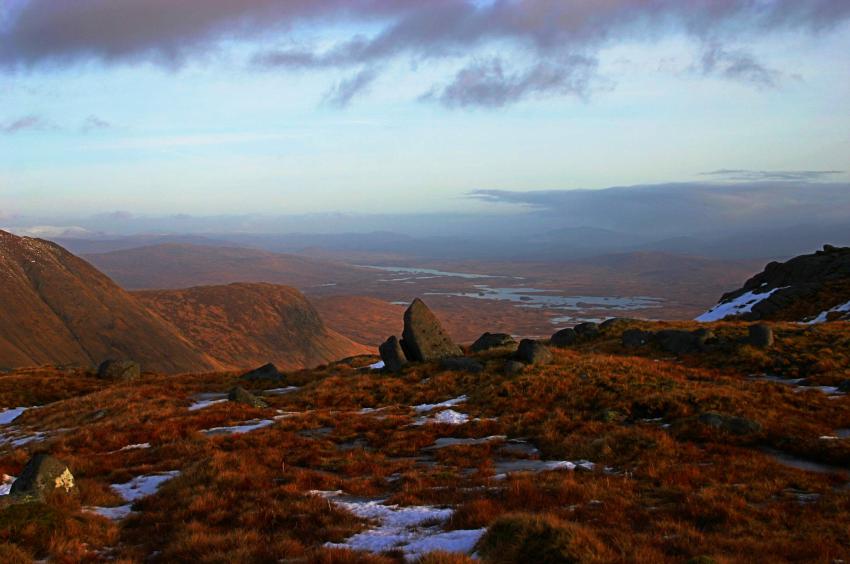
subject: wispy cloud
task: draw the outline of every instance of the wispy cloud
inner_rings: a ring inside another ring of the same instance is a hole
[[[372,68],[367,68],[337,83],[325,96],[324,102],[328,105],[339,108],[343,108],[348,106],[356,96],[364,92],[376,79],[378,75],[377,71]]]
[[[58,129],[53,123],[41,116],[33,114],[31,114],[0,123],[0,133],[10,135],[30,131],[39,131],[53,130]]]
[[[456,75],[435,86],[426,98],[457,106],[500,106],[534,95],[586,95],[586,83],[601,49],[624,40],[654,41],[665,36],[688,36],[698,45],[707,45],[694,67],[704,74],[745,82],[761,88],[778,86],[783,70],[770,68],[740,47],[755,39],[788,31],[820,34],[850,19],[850,3],[846,0],[692,0],[608,0],[600,3],[583,0],[300,0],[277,1],[269,0],[87,0],[83,2],[57,2],[53,0],[29,0],[13,3],[0,30],[0,69],[38,68],[94,59],[107,63],[149,61],[175,68],[193,57],[206,57],[228,39],[290,43],[301,26],[354,29],[352,35],[320,48],[272,49],[255,54],[253,64],[268,69],[291,68],[370,68],[397,57],[447,60],[457,63]],[[341,106],[350,100],[348,93],[362,91],[371,71],[363,71],[337,84]],[[498,63],[475,60],[483,47],[496,52]],[[525,63],[511,62],[518,70],[507,71],[507,54],[522,54]]]
[[[701,173],[701,176],[709,176],[721,178],[732,181],[801,181],[812,182],[822,180],[826,180],[837,175],[843,174],[846,171],[834,170],[790,170],[782,171],[760,170],[734,169],[721,169],[713,171]]]
[[[115,128],[115,125],[108,121],[94,115],[89,115],[83,122],[80,128],[82,132],[86,133],[111,130]]]

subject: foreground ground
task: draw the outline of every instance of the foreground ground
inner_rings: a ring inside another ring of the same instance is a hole
[[[432,363],[413,366],[396,376],[367,368],[378,359],[363,356],[319,369],[286,374],[284,381],[243,383],[271,405],[259,409],[219,400],[239,379],[237,374],[146,376],[131,383],[108,383],[83,373],[41,369],[0,375],[0,407],[32,407],[0,429],[0,475],[17,476],[32,454],[45,451],[67,462],[77,479],[80,495],[12,506],[0,496],[0,562],[49,558],[53,561],[177,562],[389,562],[422,558],[427,562],[465,562],[473,551],[486,561],[581,562],[693,562],[839,561],[850,556],[850,475],[850,400],[839,389],[850,377],[850,324],[837,323],[818,326],[776,325],[777,344],[767,351],[735,344],[678,358],[649,347],[629,351],[620,345],[621,325],[571,349],[555,350],[555,362],[513,375],[504,374],[505,353],[482,354],[483,373],[449,372]],[[714,326],[728,344],[746,335],[746,325],[730,323]],[[694,323],[663,326],[695,328]],[[424,557],[432,549],[446,552]]]

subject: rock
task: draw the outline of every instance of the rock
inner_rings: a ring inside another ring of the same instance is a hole
[[[462,356],[463,352],[452,340],[442,327],[439,321],[421,299],[417,298],[411,304],[404,314],[404,326],[401,345],[408,360],[416,362],[420,362]]]
[[[38,454],[31,458],[16,481],[11,486],[10,494],[17,496],[29,496],[40,499],[56,491],[67,494],[77,493],[77,489],[74,477],[65,463],[47,454]]]
[[[715,333],[709,329],[703,328],[691,332],[694,337],[696,345],[700,351],[705,350],[709,341],[716,338]]]
[[[652,341],[653,333],[638,329],[628,329],[623,332],[621,339],[623,346],[627,348],[639,348],[647,345]]]
[[[699,337],[690,332],[679,330],[662,330],[655,334],[655,338],[663,350],[667,352],[679,355],[697,352],[701,350]]]
[[[270,363],[243,374],[241,378],[245,380],[278,380],[282,379],[282,375],[274,364]]]
[[[561,348],[567,347],[575,344],[578,339],[578,333],[572,328],[566,328],[556,332],[551,338],[550,341],[553,346]]]
[[[754,434],[761,431],[762,427],[758,422],[742,417],[728,415],[715,412],[707,412],[699,415],[698,419],[699,423],[712,428],[740,436]]]
[[[516,375],[521,373],[525,370],[526,366],[524,363],[514,360],[510,360],[505,363],[504,370],[505,374],[510,375]]]
[[[577,325],[573,328],[578,337],[584,339],[591,339],[596,337],[599,333],[599,324],[592,322],[586,322]]]
[[[535,365],[538,364],[547,364],[551,362],[553,358],[551,351],[541,342],[529,339],[525,339],[520,342],[516,355],[516,359],[527,364]]]
[[[263,400],[239,386],[238,386],[231,389],[228,394],[228,400],[232,402],[243,404],[258,408],[267,408],[268,404]]]
[[[396,336],[391,336],[384,343],[379,346],[379,351],[381,358],[385,364],[385,369],[391,372],[399,372],[408,361],[399,341]]]
[[[458,357],[454,358],[448,358],[440,360],[440,366],[442,369],[451,371],[479,373],[484,370],[484,366],[479,362],[473,359],[466,357]]]
[[[769,325],[763,324],[756,324],[749,327],[749,334],[748,343],[753,346],[759,348],[768,348],[773,346],[775,339],[773,329]]]
[[[505,349],[515,351],[518,345],[511,335],[502,333],[492,333],[486,332],[477,339],[472,345],[470,349],[473,352],[482,352],[494,349]]]
[[[638,320],[631,318],[609,318],[601,323],[598,328],[601,332],[616,331],[621,329],[625,330],[629,325],[638,321]]]
[[[839,392],[846,393],[850,393],[850,380],[844,380],[837,385],[837,389]]]
[[[112,360],[106,360],[98,367],[97,375],[99,378],[118,381],[125,381],[137,379],[141,376],[141,368],[139,364],[133,361],[127,360],[122,361]]]

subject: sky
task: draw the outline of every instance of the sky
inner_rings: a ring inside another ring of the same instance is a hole
[[[320,214],[494,214],[533,209],[571,217],[566,223],[649,228],[657,221],[766,220],[772,212],[800,221],[850,220],[850,4],[842,0],[211,0],[0,0],[0,225],[64,224],[109,214],[113,218],[248,215],[278,216]],[[622,212],[605,219],[612,205]]]

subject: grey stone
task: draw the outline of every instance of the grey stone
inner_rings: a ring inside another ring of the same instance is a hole
[[[384,362],[386,371],[399,372],[408,361],[397,337],[391,336],[384,343],[379,346],[379,351],[381,358]]]
[[[526,366],[524,363],[514,360],[510,360],[506,362],[504,368],[504,372],[508,375],[514,375],[522,373],[525,370]]]
[[[141,376],[141,366],[136,362],[129,360],[117,361],[119,360],[106,360],[98,367],[97,375],[99,378],[118,381],[125,381],[137,379]]]
[[[560,330],[553,334],[550,340],[551,344],[556,347],[561,348],[567,347],[575,344],[578,339],[578,333],[572,328],[567,328]]]
[[[239,386],[238,386],[231,389],[228,394],[228,400],[232,402],[239,403],[259,408],[267,408],[268,404],[263,400]]]
[[[698,419],[699,423],[712,428],[740,436],[758,433],[762,430],[762,426],[757,422],[746,418],[713,412],[707,412],[699,415]]]
[[[763,324],[756,324],[749,327],[749,334],[748,343],[753,346],[759,348],[770,348],[775,343],[774,331],[769,325]]]
[[[582,339],[591,339],[596,337],[599,333],[599,324],[592,322],[585,322],[577,325],[574,328],[575,333]]]
[[[420,362],[452,357],[463,356],[463,351],[453,342],[436,317],[420,298],[416,298],[405,312],[401,345],[408,360],[416,362]]]
[[[38,454],[31,458],[16,481],[11,486],[10,494],[14,496],[26,496],[40,499],[56,491],[66,494],[73,494],[77,492],[77,488],[73,474],[65,463],[47,454]]]
[[[282,379],[282,375],[274,364],[270,363],[243,374],[241,378],[245,380],[278,380]]]
[[[628,329],[623,332],[621,339],[623,346],[627,348],[639,348],[647,345],[652,341],[653,333],[638,329]]]
[[[503,333],[491,333],[487,332],[480,336],[472,345],[470,349],[473,352],[482,352],[495,349],[499,349],[515,351],[518,345],[511,335]]]
[[[535,365],[538,364],[546,364],[551,362],[553,358],[551,351],[542,343],[538,341],[529,339],[525,339],[521,341],[516,354],[516,359],[527,364]]]

